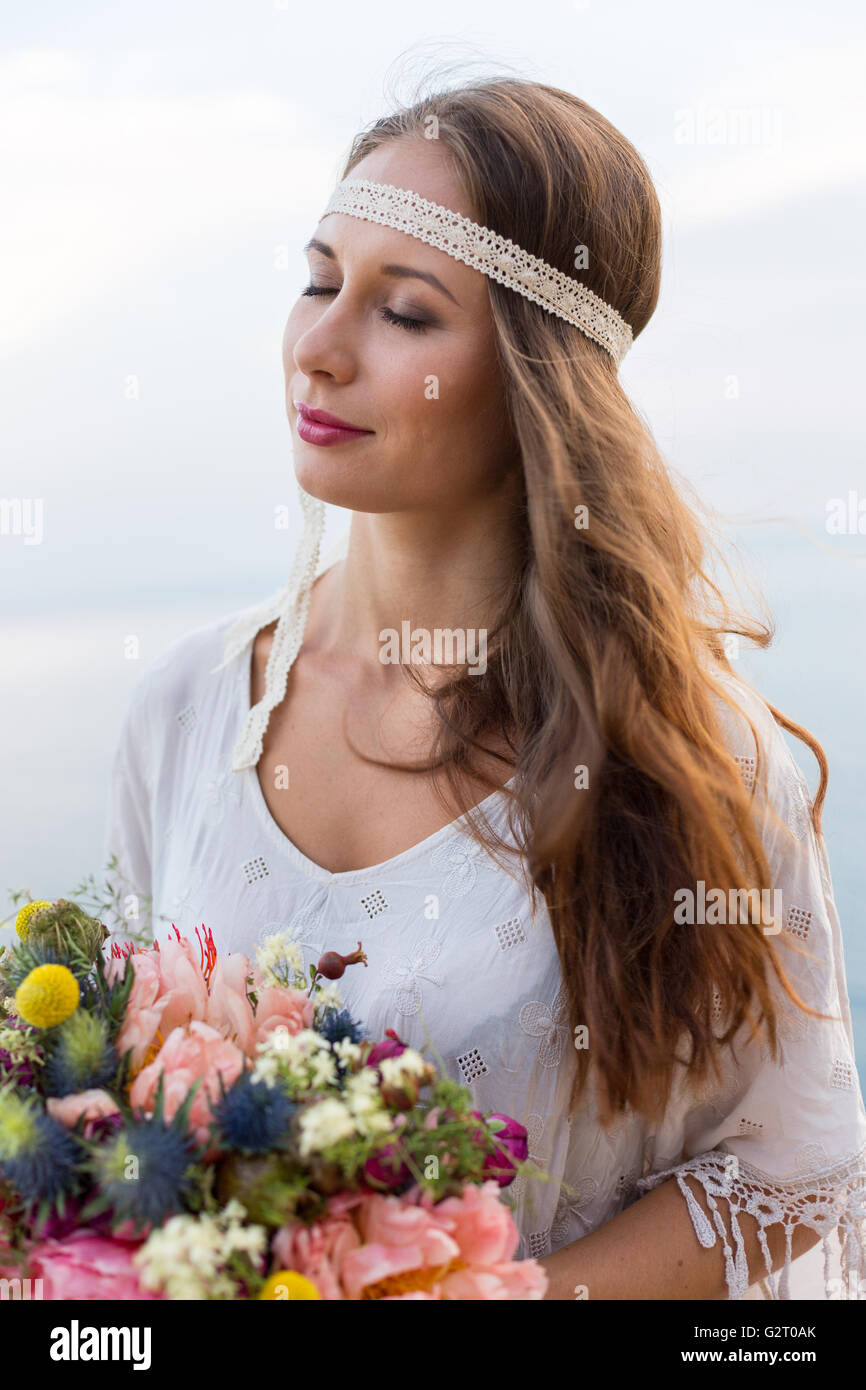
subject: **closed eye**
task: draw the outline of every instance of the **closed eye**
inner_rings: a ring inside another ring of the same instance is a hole
[[[411,332],[422,332],[428,327],[427,323],[423,320],[398,314],[386,306],[381,309],[382,318],[387,322]],[[318,286],[309,284],[301,290],[301,296],[316,296],[338,294],[337,288]]]

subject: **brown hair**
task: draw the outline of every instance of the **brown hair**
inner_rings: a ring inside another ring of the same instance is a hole
[[[745,1021],[755,1033],[763,1021],[773,1057],[779,1046],[769,970],[801,1007],[758,921],[699,932],[674,925],[674,892],[701,879],[721,889],[770,886],[770,873],[750,791],[721,731],[720,701],[744,717],[731,697],[724,634],[736,633],[764,648],[772,641],[772,624],[734,612],[709,571],[708,555],[718,553],[708,520],[681,496],[649,430],[626,397],[609,354],[577,329],[495,282],[487,280],[507,400],[526,485],[522,537],[502,621],[488,637],[486,674],[461,672],[429,692],[439,718],[433,757],[463,805],[461,769],[493,788],[473,757],[487,731],[503,730],[513,751],[517,783],[514,793],[528,873],[547,903],[568,996],[571,1026],[588,1025],[603,1121],[627,1105],[650,1116],[662,1113],[673,1083],[678,1036],[690,1039],[688,1066],[698,1082]],[[600,113],[566,91],[511,77],[463,85],[401,109],[355,137],[342,177],[384,141],[436,132],[481,222],[589,286],[619,311],[638,337],[655,309],[661,279],[661,216],[650,174],[632,145]],[[776,722],[809,745],[820,765],[820,785],[811,812],[816,831],[827,784],[827,759],[814,737],[768,705]],[[469,815],[475,835],[493,849],[505,846],[486,821]],[[586,1084],[591,1053],[578,1049],[573,1104]],[[575,247],[588,247],[588,269],[575,272]],[[588,769],[588,787],[576,795],[574,769]],[[576,507],[587,507],[588,527],[575,528]]]

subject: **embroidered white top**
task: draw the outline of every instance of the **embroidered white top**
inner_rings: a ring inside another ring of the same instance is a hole
[[[725,1053],[724,1080],[697,1093],[683,1070],[662,1122],[654,1126],[630,1111],[605,1130],[598,1121],[592,1084],[572,1120],[566,1103],[575,1056],[560,969],[546,907],[517,872],[508,873],[468,836],[461,818],[384,863],[356,871],[330,873],[302,854],[277,826],[266,805],[254,764],[232,772],[233,751],[249,716],[252,639],[219,670],[229,630],[245,613],[234,613],[180,638],[142,672],[133,690],[116,746],[104,848],[120,860],[115,890],[130,916],[140,898],[144,921],[113,921],[119,940],[135,925],[162,939],[172,922],[186,935],[206,923],[221,952],[252,951],[262,937],[289,927],[311,963],[327,948],[347,953],[362,939],[370,966],[349,970],[340,985],[346,1004],[374,1038],[390,1026],[416,1048],[430,1042],[450,1075],[470,1087],[480,1110],[510,1113],[528,1128],[530,1156],[549,1176],[547,1183],[523,1177],[509,1189],[521,1235],[520,1256],[541,1256],[597,1228],[654,1185],[676,1175],[701,1245],[723,1241],[729,1297],[763,1296],[748,1285],[738,1218],[746,1210],[764,1227],[782,1220],[789,1235],[800,1221],[823,1235],[826,1298],[866,1296],[866,1118],[855,1063],[841,936],[825,850],[810,824],[804,777],[761,697],[737,684],[737,695],[759,732],[771,800],[789,830],[764,821],[762,833],[782,905],[782,929],[772,939],[800,996],[835,1020],[816,1020],[793,1008],[779,990],[783,1058],[773,1063],[761,1045],[748,1041]],[[729,720],[730,737],[747,782],[756,776],[756,749],[745,722]],[[496,791],[481,806],[507,837],[507,796]],[[790,1259],[775,1277],[768,1272],[762,1295],[787,1298]],[[715,1218],[709,1223],[683,1179],[690,1173],[703,1186]],[[715,1198],[731,1203],[735,1247],[729,1246]],[[342,552],[346,537],[315,569],[319,574]]]

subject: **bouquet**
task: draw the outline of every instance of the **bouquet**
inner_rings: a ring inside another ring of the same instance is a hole
[[[194,942],[175,931],[161,946],[106,945],[108,931],[74,900],[28,903],[16,916],[17,945],[0,959],[0,1276],[36,1282],[36,1296],[57,1299],[423,1299],[446,1300],[541,1299],[548,1279],[536,1260],[514,1260],[519,1238],[505,1190],[527,1163],[526,1131],[511,1118],[475,1111],[470,1094],[390,1030],[374,1043],[344,1006],[336,984],[348,968],[367,967],[361,944],[347,957],[328,951],[305,976],[301,951],[286,933],[266,939],[253,962],[241,953],[219,957],[211,932],[202,927]]]

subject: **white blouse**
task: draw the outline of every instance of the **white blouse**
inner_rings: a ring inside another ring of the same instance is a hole
[[[781,889],[784,927],[773,940],[800,996],[836,1020],[815,1020],[794,1009],[774,984],[781,1009],[782,1062],[773,1063],[759,1043],[740,1041],[724,1054],[724,1080],[696,1092],[682,1067],[663,1122],[653,1125],[629,1110],[606,1130],[600,1125],[591,1082],[575,1116],[568,1117],[568,1098],[576,1054],[553,934],[543,898],[533,895],[519,865],[507,873],[466,833],[464,816],[380,865],[332,874],[299,851],[271,817],[253,765],[232,772],[232,752],[249,717],[252,640],[221,669],[228,631],[245,611],[200,627],[175,642],[141,673],[133,689],[115,750],[104,856],[118,855],[116,939],[140,928],[163,940],[171,923],[188,936],[202,923],[211,928],[220,951],[250,953],[264,936],[289,928],[311,963],[327,948],[346,954],[361,940],[370,965],[350,968],[339,985],[346,1005],[372,1038],[391,1027],[414,1048],[427,1045],[448,1074],[470,1088],[479,1110],[509,1113],[527,1126],[531,1158],[550,1181],[522,1177],[507,1190],[521,1237],[519,1256],[543,1256],[601,1226],[651,1187],[676,1175],[701,1245],[723,1244],[729,1297],[788,1297],[788,1266],[749,1294],[738,1215],[750,1211],[762,1225],[804,1223],[823,1235],[826,1298],[866,1297],[866,1118],[855,1063],[840,930],[824,846],[810,826],[805,780],[761,697],[737,684],[738,697],[759,731],[772,801],[790,832],[767,821],[762,830],[774,882]],[[745,723],[728,718],[731,745],[747,780],[754,780],[756,749]],[[497,790],[481,805],[511,844],[506,797]],[[704,1188],[715,1219],[708,1221],[683,1180],[690,1173]],[[715,1197],[731,1202],[735,1245],[729,1246]],[[346,536],[315,573],[344,553]]]

